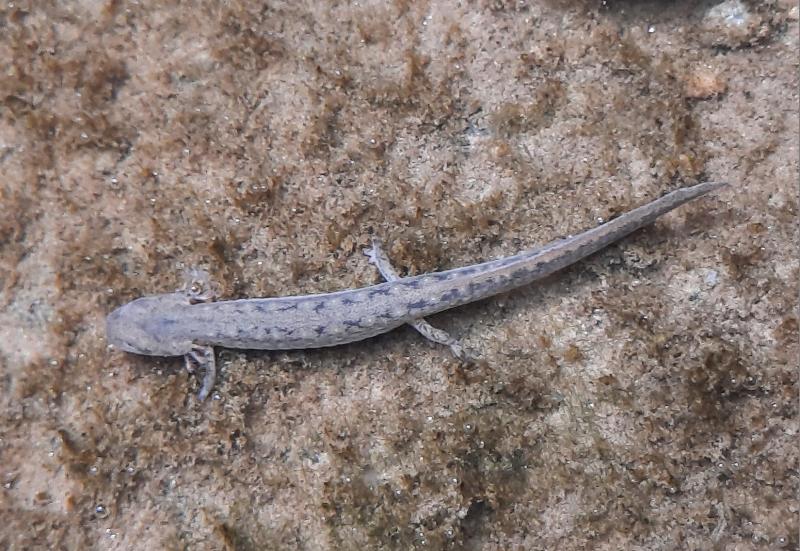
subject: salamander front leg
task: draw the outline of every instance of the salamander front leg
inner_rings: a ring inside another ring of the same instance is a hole
[[[198,400],[202,402],[207,398],[214,386],[216,378],[216,365],[213,347],[194,344],[190,352],[184,356],[186,369],[192,375],[198,366],[203,373],[202,387],[198,393]],[[196,304],[214,301],[218,295],[218,287],[211,279],[207,271],[199,269],[188,269],[184,275],[184,284],[178,291],[183,293],[188,297],[190,304]]]
[[[189,373],[194,373],[196,366],[201,368],[204,374],[201,388],[198,394],[198,400],[202,402],[207,398],[214,386],[216,377],[216,365],[213,346],[206,346],[194,345],[191,351],[184,356],[186,368]]]
[[[218,287],[211,279],[208,273],[204,270],[194,268],[186,271],[184,275],[184,285],[177,291],[185,293],[192,304],[211,302],[217,298],[218,294]]]
[[[456,357],[463,360],[467,358],[462,345],[445,331],[434,327],[423,319],[418,319],[408,324],[416,330],[427,339],[436,343],[448,346]],[[364,249],[364,253],[369,259],[370,263],[376,266],[379,271],[386,281],[393,281],[401,279],[391,264],[391,262],[383,250],[381,241],[377,238],[373,238],[372,243],[372,247]]]

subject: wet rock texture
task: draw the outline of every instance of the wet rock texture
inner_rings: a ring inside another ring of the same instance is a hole
[[[795,2],[477,1],[473,2],[13,2],[0,7],[0,471],[0,547],[7,549],[769,549],[798,547],[798,233],[798,9]],[[365,342],[326,350],[269,353],[217,350],[221,381],[209,402],[195,403],[196,379],[184,373],[181,359],[133,357],[106,349],[104,315],[134,297],[175,289],[189,266],[209,270],[226,298],[332,291],[379,281],[360,249],[378,234],[403,275],[445,269],[510,254],[588,228],[675,188],[706,180],[728,180],[730,187],[676,211],[651,227],[535,286],[437,316],[430,321],[460,337],[480,360],[463,364],[406,328]]]

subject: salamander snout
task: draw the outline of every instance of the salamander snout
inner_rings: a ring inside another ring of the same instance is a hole
[[[169,328],[175,318],[181,314],[179,308],[187,304],[185,297],[177,294],[171,294],[139,298],[112,311],[106,319],[106,336],[108,343],[118,350],[144,355],[169,356],[187,354],[191,349],[191,342],[176,335]]]

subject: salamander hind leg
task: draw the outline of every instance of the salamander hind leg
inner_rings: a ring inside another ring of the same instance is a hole
[[[216,377],[216,365],[213,346],[206,346],[194,345],[191,351],[184,356],[186,368],[189,373],[194,373],[195,366],[200,367],[203,372],[203,379],[201,388],[198,394],[198,400],[202,402],[207,398],[214,386]]]
[[[428,340],[440,344],[448,346],[456,357],[463,360],[468,359],[463,347],[459,342],[445,331],[434,327],[422,318],[408,324],[412,327]],[[381,241],[377,238],[373,238],[372,243],[372,247],[364,249],[364,254],[369,257],[369,261],[377,268],[386,281],[393,281],[401,279],[397,272],[391,264],[391,262],[383,249]]]
[[[373,236],[371,248],[365,248],[363,252],[369,258],[369,262],[376,267],[386,281],[394,281],[401,278],[394,268],[391,263],[383,248],[381,240]]]
[[[435,327],[430,324],[423,319],[409,323],[409,325],[415,329],[423,336],[430,341],[440,344],[448,346],[455,357],[462,360],[469,359],[462,346],[457,339],[453,338],[450,334],[443,330]]]

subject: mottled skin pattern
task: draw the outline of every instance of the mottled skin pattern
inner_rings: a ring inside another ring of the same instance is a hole
[[[367,287],[325,294],[212,302],[201,302],[206,298],[187,292],[170,293],[136,299],[112,312],[107,318],[107,337],[110,344],[122,350],[140,354],[164,356],[184,355],[208,369],[213,370],[213,347],[272,350],[328,347],[369,338],[436,313],[514,289],[551,274],[609,245],[681,205],[724,185],[719,183],[704,183],[674,191],[657,200],[624,214],[609,222],[570,238],[559,240],[543,247],[501,259],[446,271],[399,279]],[[205,397],[213,384],[213,374],[207,375],[200,397]]]

